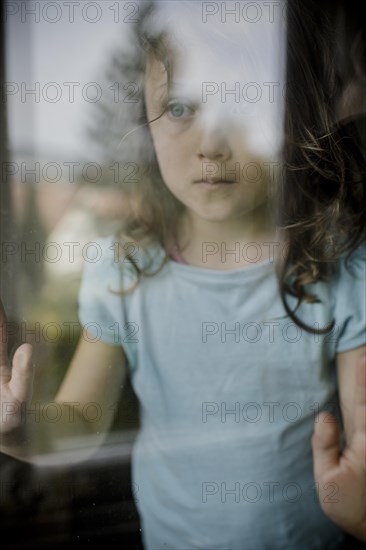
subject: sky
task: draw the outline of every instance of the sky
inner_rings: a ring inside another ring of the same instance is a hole
[[[8,2],[8,11],[6,27],[6,74],[8,106],[8,127],[10,147],[12,151],[27,151],[41,157],[56,157],[70,161],[90,156],[90,146],[85,137],[85,127],[91,104],[87,99],[94,100],[100,89],[90,84],[99,80],[107,59],[126,33],[126,24],[114,22],[114,12],[108,9],[113,3],[108,1],[90,3],[89,10],[82,12],[78,2],[74,2],[75,6],[73,17],[67,2],[58,2],[60,9],[52,8],[53,2]],[[91,4],[96,4],[100,7],[102,15],[99,21],[90,22],[98,16],[98,10]],[[47,11],[42,14],[42,5],[50,4]],[[36,94],[27,94],[26,90],[36,89]],[[35,10],[35,14],[27,13],[26,8]],[[80,83],[80,87],[65,83]],[[74,101],[70,101],[71,97],[74,88]],[[60,20],[50,22],[61,15]]]

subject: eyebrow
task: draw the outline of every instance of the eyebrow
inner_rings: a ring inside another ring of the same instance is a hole
[[[170,94],[177,94],[183,90],[182,96],[187,99],[197,104],[200,100],[200,91],[196,90],[193,92],[188,90],[184,90],[184,82],[173,81],[171,84],[171,87],[169,91]],[[168,83],[164,82],[156,87],[156,90],[160,90],[165,87],[168,91]],[[162,97],[158,100],[166,99]]]

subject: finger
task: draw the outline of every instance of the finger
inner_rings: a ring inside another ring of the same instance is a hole
[[[312,439],[312,444],[314,463],[314,474],[316,479],[320,479],[324,474],[338,465],[340,454],[340,437],[338,424],[334,416],[326,412],[322,412],[316,417],[314,433]],[[330,422],[329,419],[330,415],[335,420]]]
[[[355,393],[354,424],[353,422],[354,430],[353,435],[358,432],[362,432],[364,434],[366,431],[366,355],[360,356],[357,366],[357,381]]]
[[[9,386],[13,394],[19,401],[24,402],[30,397],[32,386],[34,371],[32,360],[32,346],[28,342],[18,347],[14,355],[13,360],[11,379],[9,383]]]
[[[8,365],[8,351],[7,349],[8,343],[7,322],[5,310],[2,303],[0,298],[0,365],[7,367]]]

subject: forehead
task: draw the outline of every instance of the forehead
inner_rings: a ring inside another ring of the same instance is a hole
[[[203,3],[194,1],[187,2],[183,1],[173,2],[167,1],[157,3],[152,19],[147,21],[148,33],[153,36],[165,36],[167,54],[174,59],[174,70],[184,79],[191,78],[192,82],[197,78],[201,80],[225,80],[245,78],[250,81],[278,81],[284,78],[286,22],[282,13],[273,19],[264,16],[255,21],[238,20],[234,17],[203,17]]]
[[[168,69],[159,61],[150,59],[146,71],[147,82],[156,99],[166,97],[167,93],[190,100],[200,105],[200,112],[214,119],[218,117],[235,121],[251,139],[254,147],[269,151],[277,150],[282,138],[281,129],[283,125],[286,47],[285,20],[271,22],[263,20],[256,24],[244,23],[236,24],[228,19],[226,23],[219,20],[204,23],[200,14],[179,9],[181,2],[175,2],[176,9],[173,16],[169,10],[172,2],[162,2],[160,6],[159,21],[159,31],[167,37],[167,57],[171,62]]]

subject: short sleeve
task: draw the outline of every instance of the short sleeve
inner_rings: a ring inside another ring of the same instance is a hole
[[[366,245],[362,245],[354,251],[350,257],[346,269],[345,256],[340,261],[336,286],[335,305],[335,318],[337,334],[337,342],[336,351],[341,352],[353,349],[366,344]]]
[[[125,351],[130,367],[134,362],[134,347],[135,341],[134,336],[134,324],[128,320],[123,296],[117,292],[121,289],[121,278],[120,264],[114,261],[114,237],[103,237],[89,244],[88,257],[85,254],[78,296],[78,315],[81,326],[89,332],[88,336],[82,336],[90,341],[96,341],[100,340],[113,345],[121,345]]]

